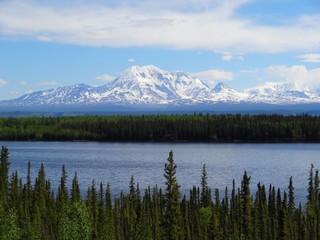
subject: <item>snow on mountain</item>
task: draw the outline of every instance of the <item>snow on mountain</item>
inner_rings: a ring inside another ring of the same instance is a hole
[[[266,82],[264,85],[248,89],[246,91],[251,94],[264,95],[278,95],[288,91],[298,91],[302,90],[297,84],[293,83],[273,82]]]
[[[39,91],[29,94],[25,95],[13,100],[10,100],[20,105],[31,105],[37,104],[35,105],[56,104],[73,103],[77,103],[96,102],[91,97],[91,91],[93,88],[87,85],[83,84],[77,84],[77,85],[61,87],[44,91]]]
[[[61,87],[44,91],[40,91],[25,95],[13,100],[1,101],[0,105],[13,106],[54,105],[79,105],[102,104],[176,104],[180,105],[199,104],[204,103],[208,104],[221,103],[258,103],[281,104],[312,103],[320,103],[320,99],[318,94],[307,89],[304,89],[295,84],[287,83],[277,83],[269,82],[264,85],[244,91],[238,91],[221,82],[212,89],[205,84],[199,79],[191,77],[189,74],[182,72],[168,72],[151,65],[149,66],[134,66],[125,70],[122,74],[114,80],[102,86],[97,87],[93,87],[83,84]]]
[[[194,78],[183,72],[174,72],[170,73],[162,70],[154,66],[142,66],[144,67],[133,66],[123,72],[120,76],[110,83],[103,86],[99,92],[101,96],[100,101],[103,102],[132,103],[153,104],[164,104],[184,99],[188,99],[192,100],[203,97],[212,90],[199,80]]]
[[[161,70],[153,66],[142,66],[144,67],[133,66],[122,73],[118,78],[102,87],[101,92],[101,97],[100,101],[104,102],[108,102],[110,101],[114,102],[135,103],[158,103],[162,104],[179,98],[179,96],[176,92],[172,84],[172,80],[173,76],[169,73]]]
[[[227,102],[225,103],[231,102],[235,103],[242,102],[246,102],[246,101],[250,95],[244,92],[237,91],[234,89],[233,89],[224,83],[223,82],[219,82],[213,89],[212,92],[211,99],[217,102]]]
[[[285,104],[308,103],[319,103],[320,101],[319,95],[315,92],[308,89],[303,88],[295,83],[273,82],[266,82],[264,85],[253,88],[247,89],[246,92],[251,95],[248,99],[248,101],[256,103]]]

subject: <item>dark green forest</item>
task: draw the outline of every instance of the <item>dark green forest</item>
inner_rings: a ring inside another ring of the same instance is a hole
[[[80,192],[79,180],[75,172],[69,184],[67,170],[62,166],[60,183],[58,189],[52,189],[50,179],[46,178],[45,169],[42,164],[34,181],[30,175],[31,166],[29,161],[27,179],[21,179],[16,171],[9,177],[9,150],[3,146],[1,150],[0,175],[0,240],[31,239],[77,239],[81,240],[92,239],[112,239],[137,240],[158,239],[173,240],[204,239],[241,239],[254,240],[263,239],[267,240],[302,239],[314,240],[320,238],[320,187],[319,172],[311,166],[308,181],[308,193],[306,204],[302,205],[295,202],[293,179],[288,179],[288,189],[281,190],[272,185],[268,186],[258,184],[256,192],[250,192],[250,178],[245,171],[238,187],[234,179],[232,189],[226,189],[221,194],[218,189],[212,190],[207,181],[208,175],[205,164],[199,176],[199,186],[194,186],[188,195],[182,195],[180,191],[180,184],[175,175],[179,169],[174,161],[173,153],[171,151],[163,168],[165,188],[161,189],[156,186],[150,186],[145,189],[140,189],[133,176],[128,176],[128,186],[127,193],[122,192],[117,196],[112,195],[109,183],[97,183],[93,181],[86,193]]]
[[[61,117],[14,118],[0,118],[0,140],[9,140],[22,141],[26,140],[59,141],[86,140],[89,141],[184,141],[243,142],[320,142],[320,116],[312,116],[306,115],[294,116],[272,115],[223,115],[195,114],[193,115],[158,115],[124,116],[93,116]]]

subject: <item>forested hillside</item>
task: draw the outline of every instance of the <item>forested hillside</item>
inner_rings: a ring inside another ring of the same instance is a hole
[[[319,172],[310,166],[308,195],[305,207],[295,202],[293,180],[288,178],[288,189],[284,191],[272,186],[258,184],[256,193],[250,191],[250,178],[245,171],[239,187],[234,180],[230,195],[227,188],[222,194],[217,190],[212,191],[207,181],[208,174],[204,164],[202,172],[199,176],[199,187],[195,185],[187,196],[181,196],[179,179],[176,178],[176,173],[179,169],[174,161],[173,153],[171,151],[164,167],[164,174],[165,190],[152,185],[146,189],[140,189],[133,176],[128,176],[128,193],[121,192],[119,196],[112,196],[109,183],[97,183],[93,181],[86,194],[81,193],[76,172],[71,181],[71,189],[68,189],[68,175],[66,169],[62,165],[61,180],[58,189],[51,189],[50,180],[46,178],[45,169],[42,164],[35,180],[30,177],[30,162],[27,167],[28,174],[26,179],[20,179],[17,171],[9,177],[9,150],[3,146],[1,150],[0,175],[0,239],[24,239],[79,239],[83,240],[90,239],[164,239],[168,240],[193,239],[266,239],[306,239],[311,240],[320,238],[320,201]]]
[[[239,141],[250,142],[320,142],[320,117],[304,115],[298,116],[266,115],[200,115],[172,115],[112,116],[104,117],[100,116],[76,117],[51,117],[29,118],[4,118],[0,119],[0,140],[30,140],[53,141],[84,140],[93,141],[202,141],[225,142]]]

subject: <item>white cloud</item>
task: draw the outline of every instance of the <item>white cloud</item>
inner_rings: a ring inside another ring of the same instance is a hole
[[[105,81],[111,81],[115,79],[116,78],[108,74],[104,74],[95,78],[96,80]]]
[[[129,58],[128,61],[130,63],[134,63],[135,61],[135,59],[131,58]]]
[[[54,86],[60,84],[58,82],[52,81],[48,81],[44,82],[40,82],[35,85],[42,86]]]
[[[7,83],[8,82],[0,78],[0,86],[6,85]]]
[[[233,58],[234,57],[230,54],[226,54],[222,55],[222,60],[225,61],[231,61]]]
[[[225,61],[230,61],[234,60],[243,61],[243,56],[239,55],[235,55],[230,53],[225,53],[221,55],[222,60]]]
[[[215,0],[201,0],[199,4],[194,0],[188,0],[185,4],[182,0],[160,3],[153,1],[143,1],[135,6],[129,0],[121,4],[112,1],[114,6],[98,4],[54,6],[42,5],[36,1],[0,1],[0,34],[14,38],[32,39],[40,41],[46,41],[91,46],[136,47],[143,47],[158,46],[173,49],[204,49],[219,52],[234,52],[242,54],[253,52],[283,52],[292,50],[307,51],[319,50],[320,34],[320,14],[305,16],[296,19],[292,19],[285,24],[277,26],[271,25],[265,25],[255,22],[251,19],[236,16],[236,9],[246,4],[249,0],[231,0],[227,1]],[[185,11],[187,6],[192,10]],[[231,57],[225,56],[225,60]],[[153,3],[156,6],[150,7]]]
[[[320,62],[320,54],[312,53],[313,54],[308,54],[298,55],[297,57],[301,59],[302,62],[318,63]]]
[[[234,76],[232,72],[229,72],[221,70],[207,70],[209,71],[205,71],[194,73],[190,73],[190,75],[199,79],[203,81],[209,85],[209,86],[213,86],[215,85],[217,81],[226,81],[233,80]]]
[[[320,87],[320,68],[308,69],[303,65],[286,66],[282,65],[279,65],[275,66],[270,66],[266,69],[266,73],[275,80],[290,82],[296,83],[300,86],[310,88],[312,89]]]
[[[28,82],[26,81],[20,81],[19,84],[24,86],[28,84]]]

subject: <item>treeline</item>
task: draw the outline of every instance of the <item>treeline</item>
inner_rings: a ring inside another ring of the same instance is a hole
[[[227,187],[221,197],[217,188],[213,193],[207,182],[207,172],[204,164],[199,183],[200,187],[194,186],[190,191],[189,196],[181,196],[179,183],[176,177],[177,166],[174,161],[173,153],[170,152],[164,170],[165,190],[156,186],[141,190],[132,175],[129,184],[129,190],[127,194],[121,192],[119,196],[112,197],[109,183],[105,185],[101,183],[97,185],[94,181],[88,189],[86,197],[82,197],[76,172],[72,180],[71,189],[68,189],[66,168],[62,167],[61,180],[58,189],[54,192],[51,187],[50,180],[46,178],[45,170],[42,164],[33,185],[30,174],[30,162],[28,166],[28,173],[25,182],[19,178],[17,171],[9,176],[8,148],[2,147],[0,169],[0,239],[5,240],[26,239],[77,239],[81,240],[94,239],[121,239],[128,240],[149,239],[180,240],[203,239],[243,239],[254,240],[263,239],[267,240],[302,239],[312,240],[320,238],[320,204],[319,173],[311,167],[309,177],[308,199],[305,206],[296,206],[292,178],[290,178],[287,191],[282,191],[272,186],[267,187],[258,183],[258,189],[253,196],[250,190],[250,178],[245,171],[241,182],[241,186],[237,188],[234,180],[230,195]]]
[[[306,142],[320,142],[320,117],[307,115],[295,116],[269,115],[209,115],[195,114],[193,115],[163,115],[121,116],[55,117],[23,118],[4,118],[0,119],[0,140],[30,140],[53,141],[78,140],[101,141],[203,141],[226,142],[236,141],[253,142],[293,142],[297,141]]]

